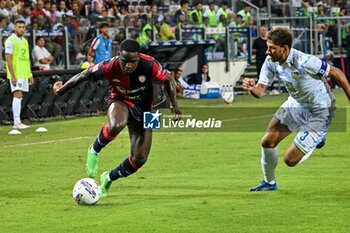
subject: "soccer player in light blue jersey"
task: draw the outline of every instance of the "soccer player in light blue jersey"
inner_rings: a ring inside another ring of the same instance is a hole
[[[256,191],[277,190],[277,185],[275,175],[275,170],[277,166],[278,156],[278,144],[294,131],[298,132],[293,142],[287,150],[284,156],[285,163],[289,166],[294,166],[306,160],[312,153],[315,148],[319,148],[323,146],[326,133],[330,124],[334,109],[335,99],[326,81],[325,77],[330,77],[336,79],[343,89],[350,102],[350,87],[345,75],[338,69],[330,65],[318,58],[312,55],[303,53],[292,48],[292,35],[289,30],[283,27],[277,27],[269,32],[267,42],[267,57],[264,63],[260,74],[258,83],[256,84],[254,79],[246,78],[243,81],[243,88],[249,91],[254,97],[259,98],[263,96],[268,86],[277,78],[283,81],[289,93],[289,98],[283,103],[269,123],[266,132],[261,141],[262,149],[262,156],[261,161],[264,180],[257,186],[250,189],[249,191]]]

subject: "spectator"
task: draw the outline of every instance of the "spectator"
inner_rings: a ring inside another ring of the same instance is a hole
[[[21,112],[21,103],[23,96],[23,92],[29,92],[29,85],[33,84],[34,81],[31,72],[30,64],[29,47],[28,42],[23,36],[25,32],[25,20],[17,20],[15,23],[15,33],[8,37],[5,43],[5,53],[6,61],[7,77],[10,82],[11,91],[13,95],[12,109],[14,122],[13,129],[25,129],[30,127],[22,123],[20,118]]]
[[[203,84],[205,82],[209,82],[211,78],[210,77],[208,73],[208,64],[202,64],[200,72],[191,77],[188,83],[190,85],[199,84]]]
[[[158,10],[158,6],[156,4],[152,4],[151,9],[150,7],[150,11],[147,15],[147,17],[151,18],[155,18],[157,22],[158,23],[162,22],[164,18],[164,17]]]
[[[85,69],[95,64],[93,62],[94,58],[93,55],[92,57],[89,53],[87,53],[86,58],[86,60],[81,66],[82,69]]]
[[[49,20],[50,26],[52,29],[53,27],[57,22],[58,20],[61,16],[61,15],[57,10],[57,5],[55,4],[51,4],[50,11],[50,16]]]
[[[108,16],[112,16],[115,17],[117,16],[119,11],[118,12],[117,4],[113,1],[115,0],[105,0],[105,4]]]
[[[53,61],[54,59],[53,57],[48,51],[45,47],[45,41],[44,37],[37,37],[35,41],[36,41],[36,44],[32,51],[32,58],[35,66],[39,67],[41,71],[42,70],[50,70],[50,65]]]
[[[187,86],[188,88],[188,84],[183,80],[182,73],[183,72],[181,67],[177,67],[179,68],[176,68],[174,78],[174,82],[176,89],[176,96],[179,97],[183,97],[183,91]]]
[[[0,32],[3,31],[7,24],[7,20],[8,18],[7,17],[0,14]]]
[[[0,14],[6,17],[10,17],[10,13],[6,7],[6,0],[0,0]]]
[[[181,8],[180,9],[176,11],[174,16],[177,21],[175,22],[178,22],[179,16],[182,15],[185,17],[186,22],[188,22],[189,18],[188,13],[189,1],[187,0],[181,0],[180,4]]]
[[[23,19],[25,21],[26,25],[26,26],[30,26],[31,22],[31,7],[29,3],[25,3],[22,10],[20,11],[21,13],[20,15],[20,19]]]
[[[320,3],[317,3],[317,9],[315,13],[318,20],[317,21],[317,26],[318,30],[322,31],[326,31],[328,27],[328,24],[327,24],[325,19],[321,19],[324,18],[326,16],[325,13],[325,8],[322,2],[318,2]]]
[[[195,5],[195,9],[190,12],[190,23],[193,25],[200,26],[203,22],[203,14],[202,10],[203,6],[201,2],[197,1]]]
[[[129,14],[127,10],[126,11],[125,7],[118,8],[119,10],[119,11],[117,15],[121,21],[124,21],[124,18],[129,16]]]
[[[260,29],[260,37],[256,39],[253,43],[253,54],[255,54],[256,58],[256,69],[258,77],[259,77],[261,69],[267,55],[266,56],[267,46],[267,38],[268,30],[266,26],[261,26]]]
[[[100,28],[100,33],[93,41],[89,49],[89,52],[90,56],[94,56],[94,63],[96,64],[112,57],[112,40],[110,39],[108,34],[109,32],[108,24],[106,23],[102,23],[99,28]]]
[[[96,17],[101,16],[103,14],[103,10],[106,10],[104,5],[104,1],[102,0],[92,0],[91,7],[91,14]]]
[[[49,0],[45,0],[43,10],[46,16],[50,18],[51,16],[51,11],[50,13],[51,7],[51,1]]]
[[[171,21],[171,17],[168,15],[169,16],[165,16],[163,23],[160,29],[160,34],[159,32],[160,38],[161,40],[166,41],[173,39],[175,39],[175,34],[174,34],[170,25]]]
[[[249,17],[251,17],[251,15],[250,10],[251,10],[249,5],[245,5],[244,8],[245,9],[240,10],[237,14],[237,15],[241,15],[243,19],[244,22],[247,23],[248,23]]]
[[[32,12],[31,14],[32,18],[32,21],[39,16],[47,17],[46,16],[46,15],[43,9],[44,5],[44,2],[42,0],[38,0],[35,6],[35,8]]]
[[[228,8],[228,2],[226,1],[222,1],[221,4],[221,8],[219,8],[218,12],[217,10],[216,18],[217,22],[220,22],[220,16],[223,15],[224,15],[227,20],[228,18],[233,16],[233,12]]]
[[[257,36],[257,26],[255,24],[254,17],[252,16],[250,16],[248,20],[247,25],[250,29],[252,38],[256,38]]]
[[[130,13],[129,8],[129,2],[126,0],[120,0],[119,2],[118,0],[117,7],[120,12],[122,8],[124,8],[126,12]]]
[[[141,49],[142,48],[152,41],[151,36],[152,38],[152,27],[148,24],[146,24],[143,28],[141,33],[139,37],[137,37],[136,41],[141,45]]]
[[[217,25],[217,21],[216,14],[217,14],[215,2],[213,1],[211,2],[209,2],[209,7],[205,12],[203,15],[204,18],[208,18],[209,22],[209,26],[212,27],[216,27]]]
[[[181,31],[182,29],[187,27],[187,21],[185,16],[183,15],[179,15],[177,21],[178,21],[176,29],[176,39],[179,40],[182,38]]]

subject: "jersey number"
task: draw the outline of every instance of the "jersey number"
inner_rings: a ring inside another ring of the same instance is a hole
[[[299,139],[302,141],[306,140],[305,139],[309,134],[309,132],[305,131],[303,137],[302,135]]]

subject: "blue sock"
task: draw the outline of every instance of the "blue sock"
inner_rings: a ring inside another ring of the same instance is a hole
[[[102,149],[104,147],[110,142],[116,138],[116,136],[112,136],[108,134],[108,126],[107,124],[102,127],[102,128],[93,145],[93,148],[95,152],[99,153]]]
[[[132,158],[128,157],[116,168],[112,170],[109,174],[111,181],[113,181],[117,179],[122,177],[126,177],[134,173],[138,170],[139,166],[138,168],[131,159]]]

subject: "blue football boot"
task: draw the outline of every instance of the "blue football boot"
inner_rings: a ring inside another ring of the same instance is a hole
[[[277,183],[276,183],[272,185],[268,183],[263,180],[258,186],[254,187],[249,189],[250,192],[265,191],[270,191],[277,190],[278,186],[277,188]]]

